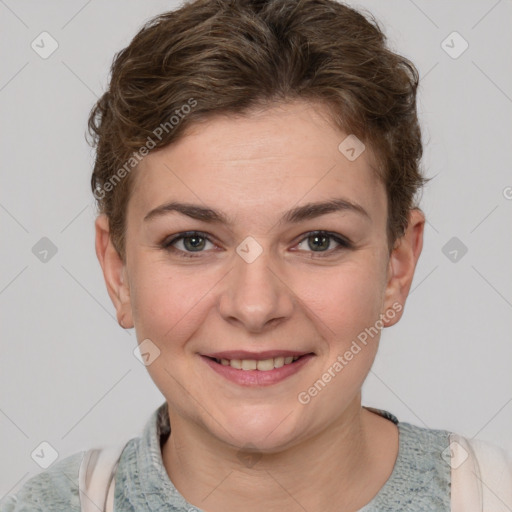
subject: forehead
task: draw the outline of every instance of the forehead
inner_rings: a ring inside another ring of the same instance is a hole
[[[231,208],[270,212],[273,208],[286,209],[296,204],[342,196],[371,210],[386,209],[384,187],[373,168],[373,156],[368,147],[357,156],[362,148],[354,137],[342,132],[329,120],[325,107],[315,104],[296,102],[252,112],[243,116],[217,115],[192,125],[177,142],[147,155],[135,171],[130,202],[139,215],[171,199],[185,199],[227,211]]]

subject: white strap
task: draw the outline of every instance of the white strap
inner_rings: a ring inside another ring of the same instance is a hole
[[[512,454],[490,443],[474,439],[468,439],[456,434],[450,434],[451,468],[451,507],[453,512],[512,512]]]
[[[479,464],[471,446],[466,438],[454,433],[450,435],[450,443],[451,487],[451,508],[452,512],[482,512],[483,510],[481,487],[480,479],[481,480]]]
[[[82,460],[79,472],[79,495],[81,508],[82,512],[112,512],[114,501],[115,475],[120,457],[125,445],[122,445],[109,447],[101,449],[92,449],[86,452]]]

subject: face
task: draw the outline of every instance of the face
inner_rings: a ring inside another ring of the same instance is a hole
[[[360,391],[377,351],[381,328],[398,320],[412,274],[409,263],[407,277],[398,253],[390,255],[386,234],[387,205],[385,188],[371,168],[369,147],[351,162],[337,147],[347,136],[331,124],[321,106],[295,102],[240,117],[217,116],[195,126],[177,143],[149,154],[134,172],[133,191],[127,208],[126,261],[109,265],[120,272],[118,281],[111,274],[109,291],[125,324],[135,324],[138,341],[154,344],[161,353],[146,368],[167,400],[173,424],[173,415],[224,443],[239,447],[251,443],[268,452],[293,445],[341,422],[360,400]]]

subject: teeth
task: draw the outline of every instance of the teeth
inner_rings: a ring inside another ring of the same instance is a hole
[[[263,360],[239,360],[235,359],[231,360],[223,359],[216,359],[217,362],[225,366],[231,366],[232,368],[246,370],[252,370],[269,371],[275,368],[279,368],[287,364],[289,364],[297,360],[300,356],[290,356],[288,357],[279,357]]]
[[[257,361],[257,366],[255,367],[259,370],[264,371],[268,371],[274,369],[274,361],[271,357],[271,359],[261,360]]]
[[[274,358],[274,368],[279,368],[283,366],[284,364],[284,357],[276,357],[278,358]]]
[[[241,363],[242,370],[255,370],[257,367],[257,361],[255,360],[242,360]]]

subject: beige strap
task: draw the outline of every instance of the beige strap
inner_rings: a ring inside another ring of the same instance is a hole
[[[113,476],[108,490],[105,509],[105,512],[113,512],[114,508],[114,502],[115,480],[115,476]]]
[[[91,449],[85,453],[79,470],[79,495],[81,508],[82,512],[112,512],[114,503],[115,480],[115,476],[120,456],[125,446],[124,444],[119,446],[109,447],[101,449]]]
[[[456,434],[450,434],[451,465],[452,469],[451,476],[452,481],[451,490],[451,507],[453,512],[512,512],[512,453],[484,441],[473,439],[468,439]]]
[[[450,434],[450,446],[451,486],[451,508],[452,512],[483,512],[482,490],[479,464],[471,446],[466,438],[457,434]]]

